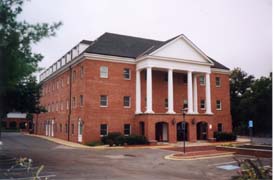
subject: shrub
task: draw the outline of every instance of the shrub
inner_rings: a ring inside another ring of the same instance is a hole
[[[102,137],[102,139],[101,139],[104,144],[107,144],[111,146],[116,145],[116,146],[120,146],[125,144],[130,145],[136,145],[147,144],[148,142],[145,136],[133,135],[125,136],[118,132],[113,132],[111,133],[110,133],[106,136]]]
[[[86,143],[86,145],[91,146],[97,146],[102,145],[104,144],[100,141],[91,141],[93,142]]]
[[[129,145],[138,145],[147,144],[148,142],[145,136],[134,135],[130,135],[125,137],[125,142]]]
[[[236,134],[232,133],[222,132],[214,132],[214,138],[216,138],[216,141],[235,141],[237,138]]]

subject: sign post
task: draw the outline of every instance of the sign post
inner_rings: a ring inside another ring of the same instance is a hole
[[[248,121],[249,133],[251,143],[252,145],[252,134],[253,124],[253,120],[250,120]]]

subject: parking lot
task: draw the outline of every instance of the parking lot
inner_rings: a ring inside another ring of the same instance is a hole
[[[1,146],[1,154],[4,154],[15,157],[30,157],[34,162],[34,166],[44,165],[45,167],[43,174],[48,175],[55,175],[51,179],[120,179],[142,179],[146,180],[159,179],[210,179],[230,179],[232,176],[237,174],[236,170],[226,170],[218,168],[219,166],[228,165],[236,165],[234,158],[248,158],[244,156],[238,156],[222,157],[207,159],[174,161],[164,159],[164,156],[174,153],[174,151],[158,149],[123,149],[107,150],[85,149],[78,149],[57,144],[40,138],[28,136],[17,133],[3,133],[3,145]],[[264,164],[271,164],[271,159],[264,159]]]

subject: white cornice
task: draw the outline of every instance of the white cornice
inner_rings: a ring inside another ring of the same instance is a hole
[[[136,60],[133,58],[122,57],[114,56],[104,55],[96,54],[88,53],[84,53],[84,57],[86,57],[88,59],[93,60],[106,61],[110,62],[123,63],[132,64],[136,64]]]
[[[230,75],[231,73],[231,71],[230,70],[222,69],[215,68],[211,68],[211,71],[214,72],[223,74],[227,74]]]
[[[137,63],[147,59],[151,59],[168,61],[181,62],[192,64],[196,64],[208,66],[212,66],[214,64],[209,63],[205,63],[193,60],[186,59],[170,58],[166,57],[154,56],[149,55],[142,57],[136,60]]]

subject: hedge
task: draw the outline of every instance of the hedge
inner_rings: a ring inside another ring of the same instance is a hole
[[[235,141],[237,138],[236,134],[232,133],[224,132],[214,132],[214,137],[216,140],[217,141]]]
[[[148,142],[145,136],[133,135],[131,135],[125,136],[118,132],[113,132],[111,133],[110,133],[106,136],[102,137],[101,141],[105,144],[107,144],[111,146],[115,145],[117,146],[121,146],[126,144],[127,145],[138,145],[147,144]]]

